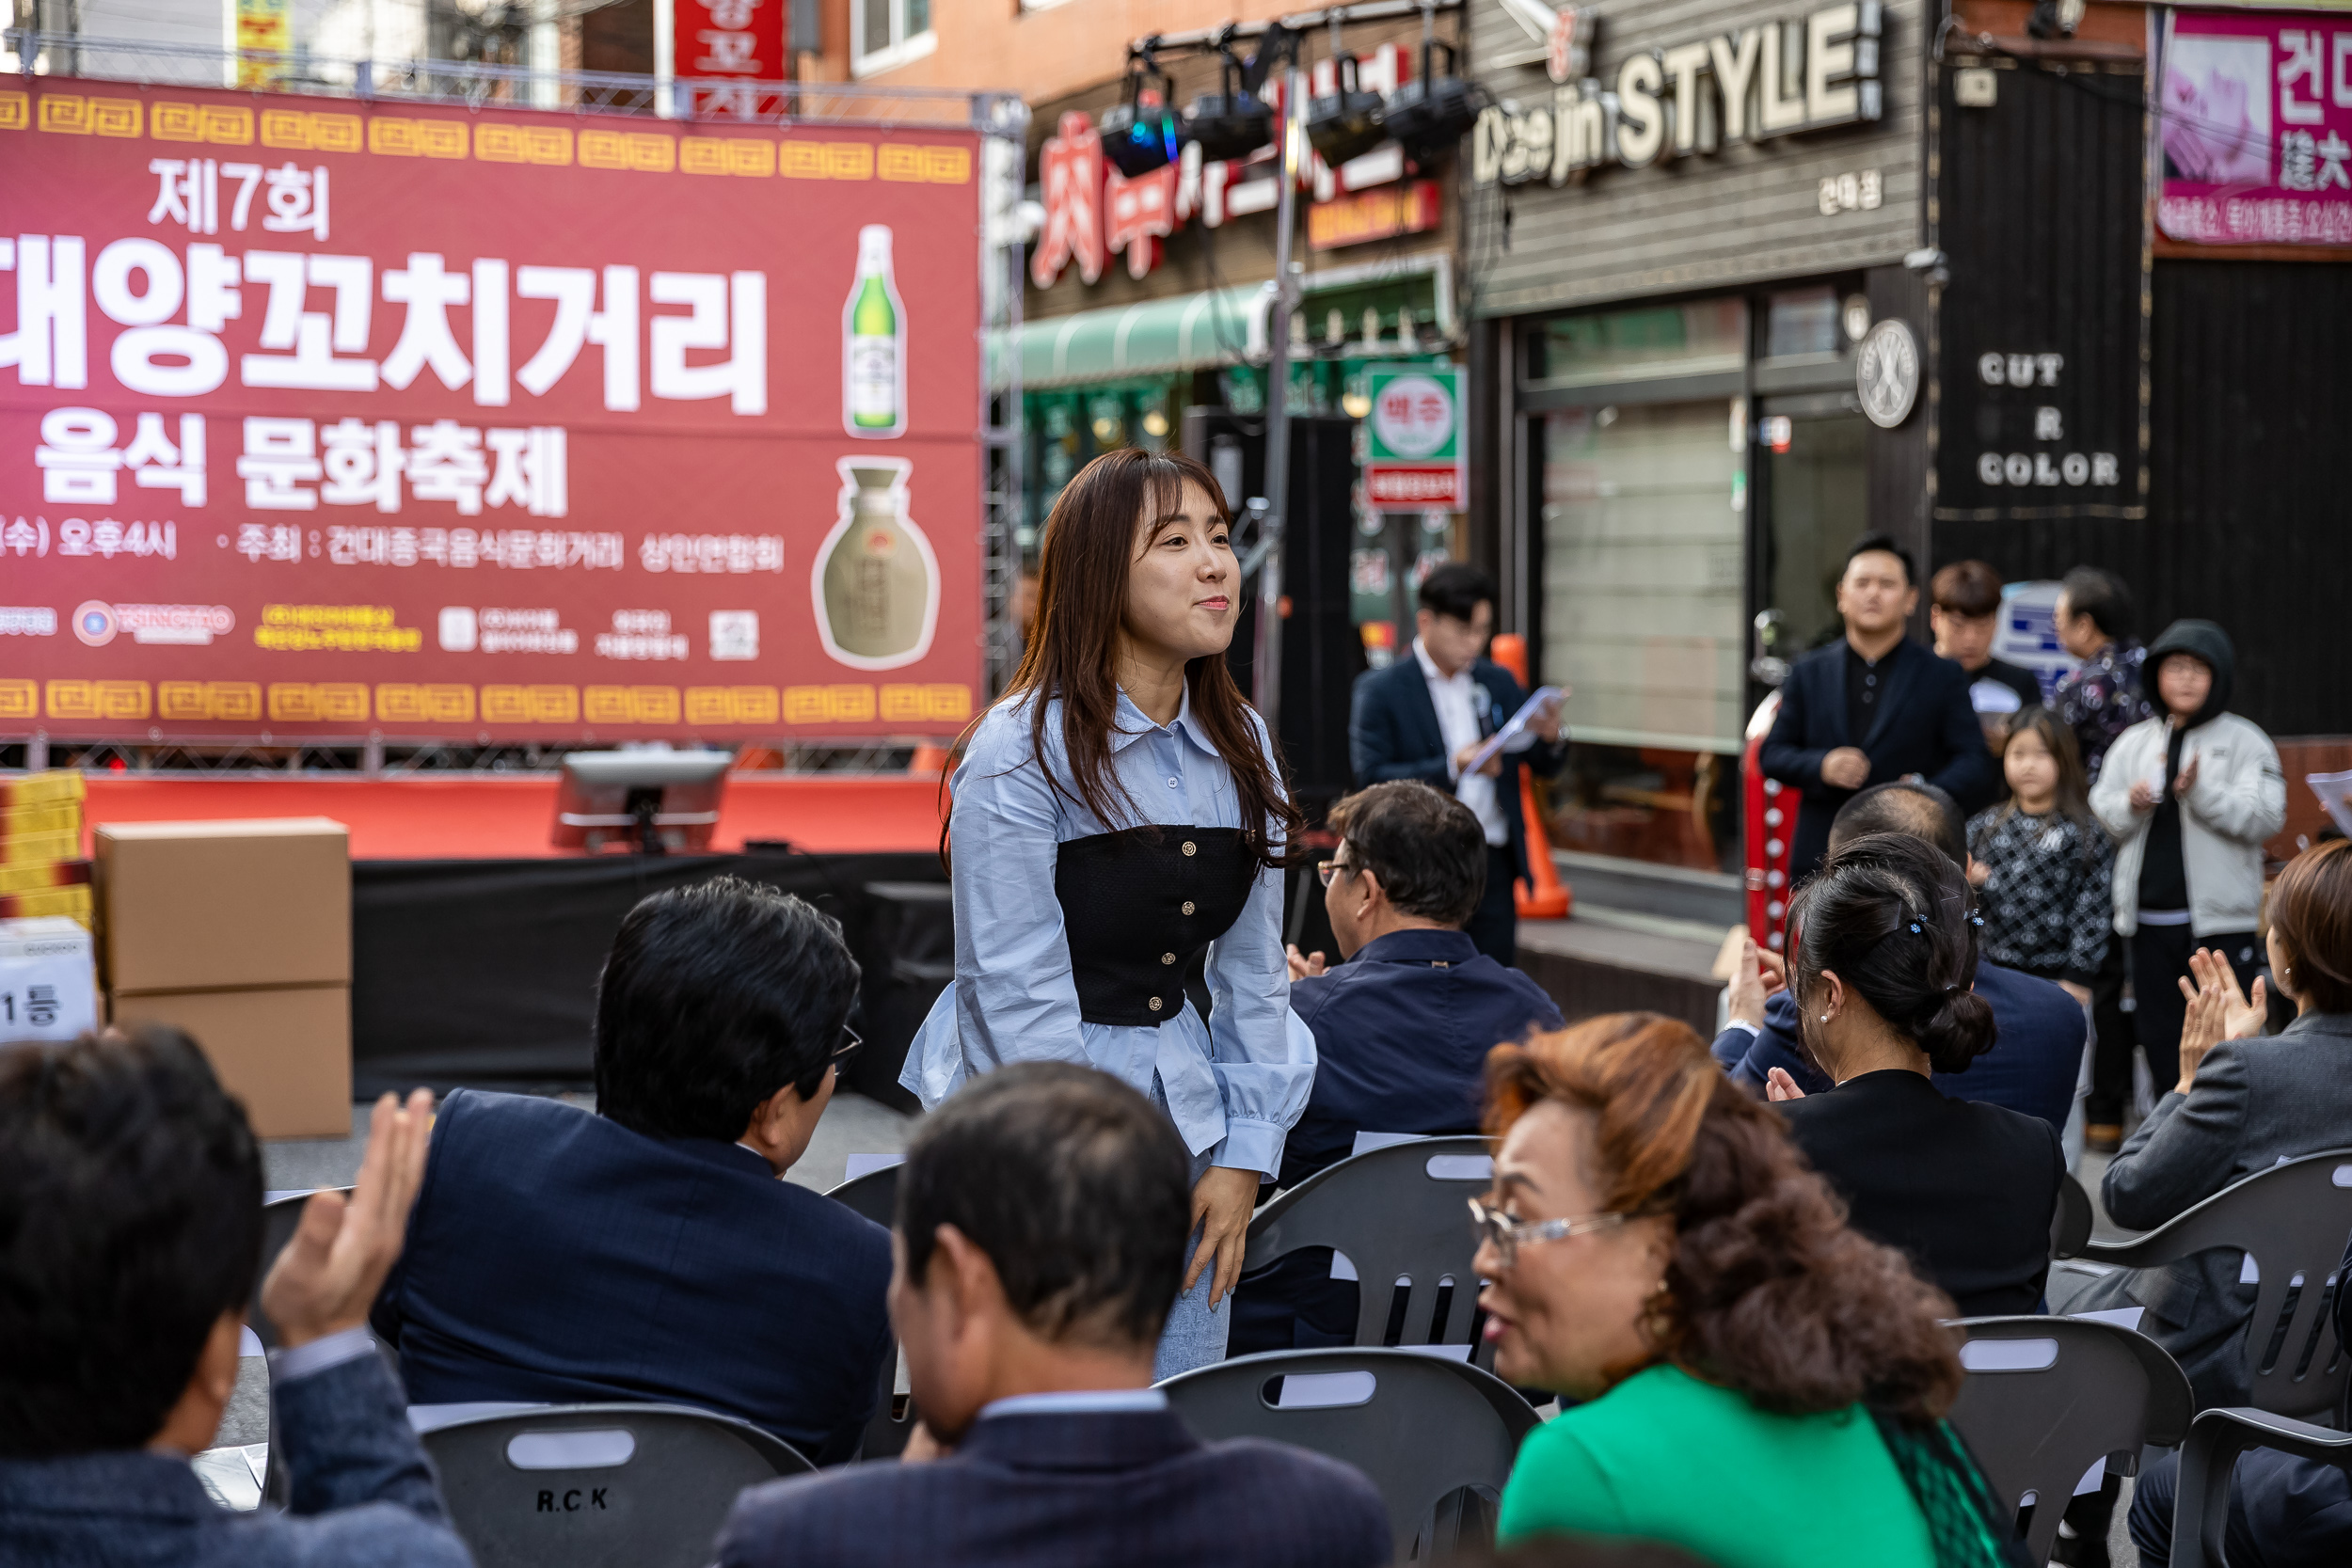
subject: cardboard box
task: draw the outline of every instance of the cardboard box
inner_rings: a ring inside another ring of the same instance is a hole
[[[69,1040],[96,1026],[98,1016],[94,947],[87,926],[61,917],[0,918],[0,1041]]]
[[[110,992],[132,994],[291,986],[348,985],[352,973],[348,831],[329,818],[307,818],[99,824],[94,834],[105,979]]]
[[[10,895],[79,885],[86,887],[91,882],[91,862],[85,860],[65,860],[21,864],[0,864],[0,895]]]
[[[82,807],[79,801],[62,801],[10,808],[0,808],[0,836],[15,836],[24,834],[64,832],[78,835],[83,825]]]
[[[59,801],[81,801],[87,798],[85,776],[77,769],[54,769],[41,772],[0,779],[0,809],[11,809]]]
[[[72,921],[87,933],[95,928],[91,888],[87,884],[38,890],[20,894],[0,895],[0,918],[61,917]]]
[[[118,1025],[158,1022],[186,1030],[201,1045],[225,1087],[244,1102],[256,1134],[267,1138],[347,1136],[351,1129],[352,1093],[349,989],[341,985],[111,997],[113,1019]]]
[[[81,849],[80,833],[78,830],[68,832],[43,832],[0,836],[0,863],[38,863],[71,860],[78,857]]]

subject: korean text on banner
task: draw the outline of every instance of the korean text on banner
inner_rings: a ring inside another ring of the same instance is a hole
[[[2151,118],[2162,169],[2156,218],[2162,232],[2172,240],[2220,245],[2352,246],[2352,14],[2269,10],[2169,11],[2160,70],[2151,87],[2157,99]]]
[[[961,128],[753,127],[365,103],[28,78],[0,98],[0,734],[127,737],[417,736],[485,740],[954,733],[981,692],[977,135]]]

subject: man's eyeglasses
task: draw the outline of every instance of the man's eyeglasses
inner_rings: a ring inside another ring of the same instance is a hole
[[[831,1054],[830,1063],[836,1069],[845,1069],[866,1043],[862,1037],[853,1029],[845,1024],[842,1031],[843,1043]]]
[[[1342,872],[1353,872],[1359,868],[1345,862],[1335,860],[1317,862],[1316,873],[1322,886],[1327,890]]]
[[[1487,1206],[1475,1197],[1468,1201],[1473,1223],[1483,1241],[1492,1243],[1504,1269],[1515,1265],[1518,1246],[1551,1242],[1576,1235],[1612,1229],[1623,1225],[1630,1216],[1621,1212],[1528,1223]]]

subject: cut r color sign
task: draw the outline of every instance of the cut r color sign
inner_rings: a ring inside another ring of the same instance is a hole
[[[1368,368],[1369,451],[1364,471],[1367,500],[1374,508],[1386,511],[1461,511],[1467,508],[1464,372],[1460,366],[1375,365]]]

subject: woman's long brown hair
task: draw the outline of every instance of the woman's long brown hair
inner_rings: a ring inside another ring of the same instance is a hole
[[[1651,1013],[1611,1014],[1489,1053],[1487,1129],[1498,1137],[1534,1104],[1550,1099],[1593,1116],[1595,1183],[1608,1212],[1670,1215],[1675,1245],[1661,1291],[1641,1329],[1654,1357],[1744,1395],[1761,1409],[1786,1415],[1831,1412],[1861,1402],[1915,1427],[1931,1425],[1947,1409],[1962,1381],[1954,1337],[1937,1320],[1957,1315],[1948,1297],[1918,1276],[1901,1253],[1867,1240],[1847,1227],[1844,1207],[1803,1160],[1778,1115],[1734,1085],[1687,1024]]]
[[[1189,456],[1129,449],[1099,456],[1074,476],[1057,499],[1044,528],[1037,610],[1023,660],[996,706],[1035,697],[1029,717],[1033,757],[1044,758],[1048,702],[1058,696],[1069,784],[1047,770],[1049,787],[1111,827],[1140,816],[1111,764],[1119,698],[1115,656],[1128,601],[1129,576],[1140,544],[1148,547],[1183,506],[1185,484],[1197,486],[1216,510],[1217,528],[1232,526],[1220,485],[1205,467]],[[1244,829],[1264,864],[1283,864],[1299,831],[1299,817],[1280,782],[1279,747],[1270,734],[1261,747],[1258,722],[1220,653],[1191,659],[1184,672],[1195,718],[1232,773]],[[1230,589],[1238,604],[1242,586],[1236,579]]]

